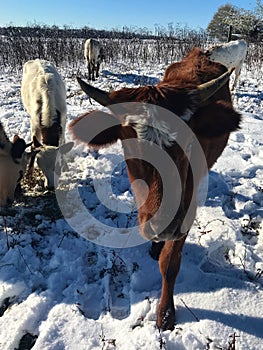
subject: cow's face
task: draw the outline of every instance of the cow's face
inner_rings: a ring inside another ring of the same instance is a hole
[[[139,103],[128,103],[111,106],[117,115],[96,111],[84,115],[72,123],[70,127],[74,137],[86,142],[92,147],[99,148],[115,142],[118,138],[122,141],[129,179],[135,196],[138,210],[138,218],[141,233],[145,238],[156,241],[177,238],[186,233],[193,219],[196,205],[195,197],[197,192],[193,191],[191,172],[189,166],[193,145],[198,146],[195,135],[182,119],[161,107]],[[200,152],[200,162],[206,163],[200,146],[194,153],[197,158]],[[195,177],[195,187],[198,182]],[[124,109],[128,113],[123,113]]]
[[[176,239],[187,232],[192,222],[185,222],[182,228],[183,222],[193,194],[190,187],[186,187],[189,164],[189,160],[183,149],[176,142],[174,145],[162,152],[152,145],[146,146],[147,150],[139,149],[138,151],[142,153],[142,158],[148,158],[152,148],[153,160],[160,169],[157,169],[149,163],[135,159],[132,161],[127,160],[127,166],[132,188],[138,205],[138,219],[142,235],[147,239],[157,241],[161,241],[171,239]],[[188,192],[189,203],[185,201],[187,196],[186,189]],[[190,141],[188,138],[189,146],[190,148]]]
[[[185,111],[184,115],[176,115],[162,107],[137,101],[130,103],[121,103],[109,106],[112,112],[111,114],[97,111],[85,114],[72,122],[70,128],[74,137],[96,148],[104,147],[120,139],[122,143],[129,177],[136,200],[138,209],[138,219],[142,235],[149,240],[158,241],[178,239],[188,231],[195,217],[197,187],[206,170],[206,157],[196,135],[196,130],[205,137],[224,135],[238,126],[239,118],[238,114],[235,115],[234,126],[228,125],[229,111],[234,113],[230,106],[220,105],[218,109],[224,117],[218,120],[217,108],[212,104],[212,112],[206,106],[202,107],[204,100],[196,104],[196,91],[191,91],[190,95],[195,98],[189,106],[181,106],[178,110]],[[126,90],[113,93],[118,102],[129,97],[131,91]],[[107,105],[108,101],[112,101],[112,95],[101,92],[102,104]],[[189,90],[184,93],[189,97]],[[198,110],[205,111],[198,114]],[[138,95],[135,90],[134,96]],[[185,97],[184,102],[189,100]],[[181,90],[177,93],[182,94]]]
[[[38,145],[38,147],[35,147],[34,150],[36,153],[37,163],[39,167],[42,171],[45,177],[44,185],[47,189],[52,190],[55,188],[55,180],[56,174],[59,175],[61,171],[63,159],[63,154],[67,153],[72,148],[73,144],[71,141],[70,143],[64,144],[58,147],[54,146]]]
[[[142,235],[147,239],[156,241],[179,238],[183,234],[187,232],[189,225],[193,222],[183,222],[191,203],[192,197],[191,185],[187,185],[190,161],[192,146],[195,136],[191,130],[181,118],[165,109],[157,106],[146,104],[140,104],[142,113],[138,112],[140,107],[136,108],[131,104],[138,114],[134,115],[129,114],[125,117],[120,130],[120,139],[122,140],[129,178],[136,200],[138,208],[138,219]],[[191,210],[195,210],[195,206],[191,205]],[[134,140],[130,139],[133,134]]]
[[[54,189],[54,174],[55,164],[58,152],[58,147],[52,146],[43,146],[38,150],[37,157],[37,163],[39,167],[42,171],[45,177],[44,186],[48,189]]]

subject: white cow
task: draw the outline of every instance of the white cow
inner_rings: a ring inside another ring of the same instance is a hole
[[[13,142],[10,141],[7,136],[1,123],[0,124],[0,206],[5,206],[12,203],[14,199],[15,190],[20,180],[21,180],[26,169],[30,154],[24,151],[28,146],[23,139],[16,135],[13,140]]]
[[[96,73],[96,77],[100,76],[99,75],[99,70],[101,62],[104,58],[103,49],[99,41],[96,40],[91,38],[86,40],[84,48],[84,57],[85,57],[88,70],[89,77],[87,78],[90,80],[95,80],[95,71]]]
[[[242,40],[235,40],[224,44],[216,45],[209,47],[205,52],[208,58],[212,61],[218,62],[229,68],[235,67],[235,75],[234,82],[231,89],[233,90],[236,86],[238,78],[240,74],[243,63],[246,57],[247,49],[247,44],[245,40],[241,39]]]
[[[31,129],[33,144],[38,151],[36,155],[38,165],[41,169],[46,177],[45,182],[45,186],[50,189],[54,188],[54,174],[56,159],[58,153],[58,149],[65,152],[69,150],[64,143],[64,137],[67,113],[66,96],[66,89],[61,77],[52,63],[44,60],[37,59],[26,62],[23,67],[23,73],[21,89],[22,100],[25,108],[31,118]],[[31,173],[33,169],[34,156],[30,163]]]

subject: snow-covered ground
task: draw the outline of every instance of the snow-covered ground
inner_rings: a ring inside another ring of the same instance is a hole
[[[32,183],[24,181],[25,194],[8,210],[0,213],[0,349],[68,350],[107,349],[134,350],[174,349],[179,350],[215,349],[258,350],[263,349],[263,183],[263,139],[262,80],[245,69],[241,73],[240,83],[234,95],[236,108],[244,115],[241,129],[231,134],[228,146],[209,174],[209,187],[206,201],[198,210],[196,219],[185,244],[181,269],[174,290],[177,323],[174,331],[161,332],[156,327],[156,311],[161,288],[161,278],[157,262],[148,255],[150,244],[139,239],[134,243],[127,240],[115,241],[108,238],[116,228],[124,230],[136,225],[136,210],[126,173],[120,143],[98,152],[90,151],[84,144],[76,144],[67,157],[68,169],[64,186],[61,191],[64,210],[76,219],[70,224],[63,218],[57,204],[55,195],[42,190],[41,174],[36,172],[37,179]],[[2,71],[0,78],[0,118],[10,139],[16,132],[30,142],[29,117],[23,108],[20,96],[21,72]],[[162,77],[165,66],[126,67],[124,63],[108,66],[104,65],[104,70],[95,85],[108,90],[125,86],[153,84]],[[65,81],[68,93],[68,122],[84,111],[99,108],[95,101],[91,103],[84,94],[80,94],[73,71],[64,67],[59,70]],[[80,213],[78,207],[80,197],[88,210]],[[104,203],[96,193],[95,188],[104,190]],[[85,239],[79,232],[83,229],[87,232],[90,240]],[[71,140],[67,130],[66,140]],[[79,67],[84,74],[84,65]]]

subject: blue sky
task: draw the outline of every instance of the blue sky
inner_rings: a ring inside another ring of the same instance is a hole
[[[76,28],[87,26],[98,29],[109,29],[116,28],[120,29],[124,26],[146,27],[153,30],[156,24],[167,27],[168,23],[187,25],[192,28],[206,28],[215,13],[219,7],[228,3],[238,7],[253,10],[256,6],[256,0],[238,0],[234,1],[204,0],[117,0],[66,0],[62,1],[50,0],[0,0],[0,26],[4,26],[9,24],[23,26],[30,24],[41,24],[62,26],[66,25]]]

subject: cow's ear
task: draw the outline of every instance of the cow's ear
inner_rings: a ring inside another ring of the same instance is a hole
[[[86,143],[90,146],[94,148],[98,148],[105,147],[116,142],[120,138],[120,134],[121,126],[120,122],[114,115],[100,111],[95,111],[88,113],[86,113],[75,119],[70,123],[69,128],[71,134],[73,138],[82,142]]]
[[[15,135],[13,139],[13,141],[11,149],[11,156],[15,159],[21,158],[27,146],[24,140],[22,139],[17,135]]]
[[[71,150],[74,145],[74,143],[72,142],[68,142],[64,144],[59,147],[60,152],[61,154],[65,154],[67,153]]]
[[[241,115],[234,110],[230,104],[220,100],[216,102],[201,108],[199,108],[190,121],[190,126],[194,132],[194,133],[203,137],[217,137],[230,132],[234,131],[238,129],[241,121]]]

